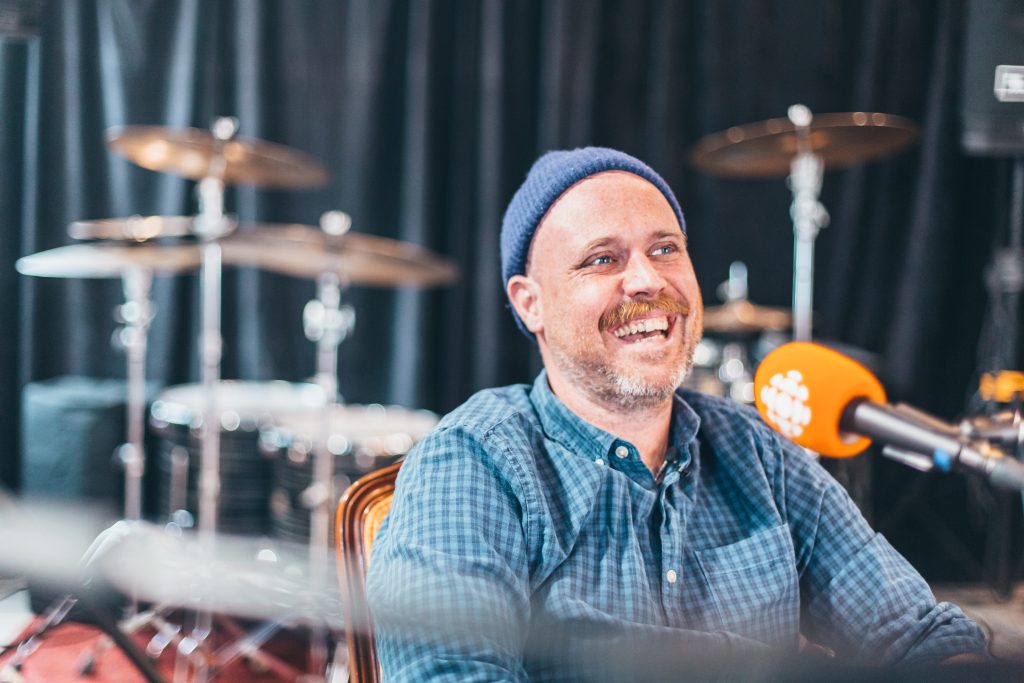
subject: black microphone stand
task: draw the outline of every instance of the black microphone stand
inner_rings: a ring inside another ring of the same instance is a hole
[[[978,362],[979,374],[1020,368],[1018,352],[1021,295],[1024,290],[1024,157],[1015,156],[1011,164],[1011,197],[1008,221],[1008,238],[1006,247],[995,247],[985,280],[989,304],[979,344]],[[1014,510],[1021,502],[1021,495],[1002,492],[978,493],[991,497],[993,510],[989,520],[984,564],[988,582],[998,595],[1006,598],[1012,592],[1014,577],[1019,571],[1013,552],[1016,542],[1013,522],[1018,513]],[[996,410],[997,404],[976,392],[969,413],[983,416]],[[1011,402],[1014,422],[1021,420],[1023,395],[1016,393]],[[1024,443],[1019,438],[1013,451],[1018,460],[1024,456]]]

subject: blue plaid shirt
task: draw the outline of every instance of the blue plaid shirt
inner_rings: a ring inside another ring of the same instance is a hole
[[[635,643],[660,643],[698,653],[748,646],[796,652],[800,633],[852,660],[879,663],[938,660],[961,652],[983,652],[986,643],[978,627],[950,603],[937,603],[923,579],[880,535],[873,532],[841,486],[800,449],[778,436],[747,407],[687,390],[676,392],[666,467],[653,476],[632,444],[582,421],[552,394],[543,371],[535,383],[482,391],[452,413],[410,453],[400,473],[393,507],[375,543],[367,588],[376,626],[378,652],[387,681],[560,679],[580,669],[587,641],[626,651]]]

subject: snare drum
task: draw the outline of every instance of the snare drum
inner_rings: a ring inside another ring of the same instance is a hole
[[[395,406],[367,405],[335,405],[330,413],[327,447],[335,460],[329,500],[333,502],[359,477],[397,461],[434,428],[438,421],[437,415],[426,410],[411,410]],[[310,534],[310,507],[304,493],[312,485],[315,442],[324,427],[322,414],[288,416],[276,421],[276,426],[263,432],[260,449],[273,460],[273,481],[270,510],[271,535],[282,540],[308,542]]]
[[[315,384],[295,384],[282,381],[261,382],[223,381],[218,384],[216,405],[220,415],[220,445],[219,454],[220,492],[217,509],[217,530],[229,533],[261,535],[269,531],[269,505],[272,471],[271,464],[259,450],[260,433],[282,419],[321,414],[326,401],[322,389]],[[206,401],[202,384],[187,384],[167,388],[153,403],[150,413],[150,426],[158,440],[156,451],[158,513],[169,515],[183,509],[195,516],[198,512],[198,485],[201,468],[201,430]]]

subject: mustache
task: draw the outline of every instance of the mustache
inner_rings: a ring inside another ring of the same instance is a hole
[[[684,316],[689,315],[691,308],[689,302],[684,299],[674,297],[663,293],[653,299],[645,300],[626,300],[621,302],[614,308],[604,313],[599,320],[599,329],[604,332],[641,316],[657,311]]]

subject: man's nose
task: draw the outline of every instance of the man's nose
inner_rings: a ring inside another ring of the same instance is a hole
[[[630,258],[623,275],[623,285],[624,293],[628,296],[640,296],[645,295],[652,296],[660,292],[666,285],[666,281],[655,265],[647,256],[643,255]]]

